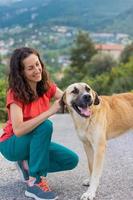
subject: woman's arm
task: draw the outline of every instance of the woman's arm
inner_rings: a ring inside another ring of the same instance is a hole
[[[56,98],[54,99],[61,99],[62,95],[63,95],[63,91],[61,90],[57,87],[56,92],[54,97]]]
[[[20,136],[24,135],[28,133],[34,129],[39,125],[45,120],[57,112],[60,108],[59,100],[56,100],[50,108],[49,110],[42,113],[38,116],[34,118],[27,121],[23,121],[23,115],[22,110],[18,105],[14,103],[10,105],[10,112],[11,118],[13,129],[13,131],[16,136]]]

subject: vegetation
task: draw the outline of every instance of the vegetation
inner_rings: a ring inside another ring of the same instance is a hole
[[[6,83],[5,79],[0,79],[0,121],[5,121],[7,117],[7,114],[5,106],[6,102],[6,96],[7,82]]]
[[[94,76],[100,75],[106,72],[110,72],[112,68],[112,67],[116,66],[116,62],[111,55],[107,54],[105,54],[97,53],[97,54],[93,56],[89,63],[87,61],[86,66],[86,67],[88,70],[88,71],[89,76],[96,77]]]
[[[121,92],[131,91],[133,88],[133,57],[132,44],[127,46],[123,52],[119,63],[116,63],[111,56],[97,53],[93,51],[93,45],[92,41],[90,42],[88,35],[87,35],[81,33],[77,36],[77,38],[75,42],[75,47],[71,52],[71,60],[72,64],[64,71],[64,76],[60,82],[59,85],[63,88],[65,88],[70,84],[74,82],[79,82],[81,81],[86,82],[92,86],[98,93],[99,94],[109,94]],[[80,48],[78,47],[83,47],[88,45],[88,52],[92,52],[94,53],[89,56],[83,56],[87,54],[86,48]],[[79,56],[79,51],[80,53],[81,56]],[[82,39],[84,35],[84,40]],[[84,60],[82,59],[85,58]]]
[[[106,23],[106,26],[104,26],[104,31],[111,32],[113,31],[118,33],[119,32],[124,33],[128,33],[128,34],[133,36],[132,22],[133,16],[133,6],[128,10],[127,10],[123,13],[122,13],[115,18],[110,21],[108,25]]]
[[[70,54],[71,65],[67,68],[64,71],[64,77],[60,83],[61,88],[62,87],[68,85],[77,81],[78,80],[82,80],[87,72],[88,72],[88,69],[87,69],[85,64],[89,62],[91,60],[92,56],[96,54],[97,52],[95,49],[94,45],[88,34],[89,33],[79,31],[79,32],[77,35],[77,37],[73,46],[71,49]]]
[[[99,95],[104,94],[110,94],[122,92],[133,91],[133,43],[127,46],[123,51],[119,62],[114,61],[112,57],[108,55],[106,55],[99,53],[95,50],[93,41],[92,41],[87,33],[79,31],[71,49],[70,54],[71,64],[61,71],[60,68],[53,69],[48,65],[48,70],[52,73],[52,77],[57,80],[57,72],[60,73],[63,77],[62,79],[57,81],[58,85],[61,89],[65,89],[69,84],[76,82],[85,82],[89,84],[97,91]],[[5,58],[0,57],[0,121],[5,121],[7,117],[7,112],[5,111],[6,91],[7,87],[6,74],[7,68],[2,62]],[[44,52],[41,52],[43,56]],[[44,56],[45,58],[45,53]]]
[[[89,62],[91,58],[95,53],[96,55],[96,51],[93,43],[88,33],[79,31],[79,34],[78,32],[77,37],[75,41],[75,45],[72,47],[71,52],[70,60],[72,61],[71,64],[72,69],[78,68],[79,69],[83,69],[86,62]]]
[[[126,46],[121,55],[121,62],[125,63],[129,62],[130,58],[133,57],[133,41],[130,45]]]

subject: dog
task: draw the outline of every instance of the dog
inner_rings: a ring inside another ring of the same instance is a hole
[[[96,191],[98,187],[100,178],[102,173],[103,165],[105,155],[106,145],[108,139],[114,138],[124,133],[129,130],[133,130],[133,93],[125,93],[117,94],[110,96],[99,96],[88,84],[84,83],[74,83],[67,87],[67,89],[65,90],[61,100],[61,106],[64,110],[65,105],[66,106],[71,115],[78,135],[80,139],[83,143],[84,149],[86,153],[88,162],[89,174],[88,178],[83,183],[84,185],[89,186],[86,192],[81,196],[81,200],[93,200],[96,195]]]

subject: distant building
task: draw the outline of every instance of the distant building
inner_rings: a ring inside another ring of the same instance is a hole
[[[52,30],[56,31],[60,33],[64,33],[63,34],[67,32],[68,30],[69,29],[65,26],[55,26],[51,28],[53,29]]]
[[[7,46],[3,40],[0,40],[0,55],[3,56],[7,55],[8,53],[8,51]]]
[[[62,67],[66,67],[70,65],[71,63],[69,56],[63,55],[62,55],[58,57],[58,62]]]
[[[124,45],[116,44],[96,44],[95,47],[99,52],[104,53],[108,53],[113,56],[114,59],[119,59],[120,56],[124,48]]]
[[[1,48],[0,46],[0,55],[3,56],[7,55],[9,51],[7,50],[9,49]]]

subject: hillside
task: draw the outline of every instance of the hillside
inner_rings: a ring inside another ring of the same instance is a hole
[[[133,6],[132,8],[123,13],[119,15],[106,26],[105,31],[106,31],[113,32],[111,31],[118,32],[127,33],[133,36]]]
[[[0,6],[1,21],[0,26],[2,28],[6,27],[10,27],[18,25],[23,26],[27,26],[28,24],[49,25],[62,25],[71,26],[75,27],[82,28],[93,31],[100,31],[104,29],[109,31],[108,25],[111,26],[110,31],[112,27],[119,28],[120,33],[123,29],[123,23],[125,23],[132,18],[132,12],[130,18],[128,10],[133,6],[133,0],[114,0],[110,1],[104,0],[50,0],[23,0],[10,4],[6,6]],[[129,27],[131,31],[132,26],[129,22],[130,27]],[[127,28],[126,32],[130,30]],[[123,12],[125,17],[123,18]]]

